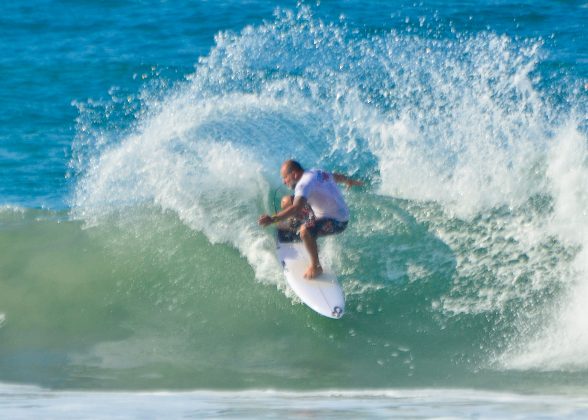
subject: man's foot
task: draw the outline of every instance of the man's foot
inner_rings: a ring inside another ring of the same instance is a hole
[[[323,273],[323,269],[320,265],[314,266],[310,265],[304,274],[304,278],[310,279],[315,278],[319,276]]]

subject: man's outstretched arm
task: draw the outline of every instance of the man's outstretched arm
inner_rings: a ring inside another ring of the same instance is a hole
[[[339,173],[333,173],[332,175],[337,183],[341,183],[346,185],[347,187],[356,186],[363,186],[364,184],[362,181],[356,180]]]

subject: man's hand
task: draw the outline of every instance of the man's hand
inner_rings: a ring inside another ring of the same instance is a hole
[[[345,183],[347,186],[349,188],[353,186],[363,186],[364,184],[365,183],[361,181],[348,178],[346,182]]]
[[[271,225],[274,221],[271,215],[263,214],[258,220],[258,224],[264,227]]]

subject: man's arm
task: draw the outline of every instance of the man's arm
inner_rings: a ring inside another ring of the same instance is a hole
[[[267,226],[279,221],[283,220],[300,212],[306,203],[306,198],[299,196],[294,198],[293,204],[272,216],[267,215],[263,215],[259,218],[258,223],[263,226]]]
[[[356,186],[362,186],[365,184],[361,181],[355,180],[344,175],[339,173],[333,173],[332,175],[337,183],[341,183],[346,185],[347,187]]]

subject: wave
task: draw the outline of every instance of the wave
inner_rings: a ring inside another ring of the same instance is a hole
[[[300,386],[312,378],[314,386],[380,386],[443,383],[456,376],[467,385],[478,382],[470,373],[482,370],[490,377],[511,378],[509,372],[562,371],[562,381],[587,368],[585,325],[586,268],[587,134],[581,118],[587,107],[581,84],[570,75],[552,77],[543,65],[547,53],[540,39],[516,39],[490,32],[469,34],[429,27],[371,33],[317,19],[307,7],[277,12],[275,20],[237,32],[218,33],[209,55],[199,58],[195,72],[170,88],[168,83],[147,86],[127,102],[115,96],[108,103],[81,103],[71,168],[77,186],[71,200],[71,221],[47,228],[59,237],[70,237],[76,253],[89,246],[91,259],[81,256],[84,267],[99,267],[101,275],[85,274],[86,293],[75,308],[93,312],[87,324],[67,318],[68,330],[97,329],[96,336],[56,354],[69,360],[66,378],[90,376],[92,384],[108,382],[101,377],[109,371],[122,386],[134,386],[129,371],[141,371],[141,385],[206,386],[213,375],[215,386]],[[273,211],[280,162],[293,156],[306,165],[342,171],[369,181],[366,190],[345,192],[354,215],[345,235],[320,243],[326,263],[339,273],[348,298],[349,312],[341,324],[324,323],[300,306],[285,286],[274,257],[272,232],[257,227],[257,215]],[[74,278],[76,264],[73,259],[58,270],[58,278]],[[0,331],[6,333],[18,308],[2,310],[6,317]],[[50,286],[51,313],[58,313],[60,297]],[[58,327],[29,319],[46,334]],[[103,328],[95,324],[103,311],[111,311]],[[38,258],[48,264],[51,254],[43,249]],[[92,304],[98,291],[103,303]],[[29,245],[39,240],[29,232]],[[67,333],[63,342],[77,342]],[[244,360],[234,361],[236,350]]]

